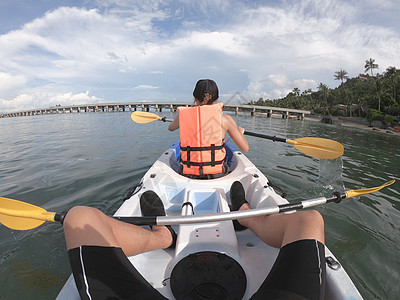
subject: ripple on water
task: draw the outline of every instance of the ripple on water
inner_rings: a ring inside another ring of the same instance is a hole
[[[145,126],[131,122],[129,113],[89,113],[91,114],[54,115],[0,119],[0,195],[32,203],[52,211],[64,211],[75,205],[91,205],[111,214],[119,207],[127,191],[138,182],[151,165],[179,136],[178,132],[168,132],[163,122],[154,122]],[[337,140],[344,145],[345,151],[341,159],[329,161],[322,161],[306,156],[290,145],[248,136],[250,150],[247,155],[273,183],[286,191],[288,201],[294,201],[329,195],[335,190],[354,189],[378,186],[392,178],[400,179],[400,138],[373,132],[304,121],[231,114],[245,130],[294,139],[309,136],[313,136]],[[365,299],[395,299],[400,292],[400,255],[400,204],[399,183],[377,193],[345,200],[338,204],[329,204],[316,208],[323,214],[326,225],[327,244],[347,270]],[[0,294],[7,299],[54,299],[70,272],[66,254],[62,229],[58,224],[50,223],[30,231],[16,232],[0,226],[0,276],[5,279],[0,282]]]

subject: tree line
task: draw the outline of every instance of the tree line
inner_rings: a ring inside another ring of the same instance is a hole
[[[358,117],[367,117],[368,121],[379,120],[389,122],[393,122],[393,116],[400,116],[400,70],[395,67],[390,66],[381,74],[378,73],[374,74],[374,70],[379,68],[379,66],[372,57],[365,61],[365,67],[364,74],[360,74],[356,77],[350,78],[347,71],[342,69],[334,73],[333,77],[341,82],[339,86],[335,88],[329,88],[325,83],[320,83],[316,91],[309,89],[302,91],[296,87],[283,98],[274,100],[260,98],[258,101],[252,101],[248,104],[311,110],[313,113],[320,114],[337,116]]]

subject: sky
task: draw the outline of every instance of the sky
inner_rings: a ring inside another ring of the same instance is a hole
[[[341,83],[333,78],[335,73],[343,68],[351,78],[365,72],[365,61],[372,57],[380,68],[374,72],[383,73],[390,66],[400,67],[400,2],[396,0],[303,0],[195,0],[17,0],[0,0],[0,113],[28,110],[60,105],[107,103],[114,102],[162,101],[189,102],[193,100],[192,91],[198,79],[213,78],[219,86],[221,101],[242,103],[261,98],[276,99],[286,96],[293,88],[317,90],[318,84],[323,83],[334,89]]]

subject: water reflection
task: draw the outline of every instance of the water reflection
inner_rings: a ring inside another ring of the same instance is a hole
[[[56,115],[0,119],[0,195],[32,203],[53,211],[63,211],[75,205],[91,205],[111,214],[121,205],[122,199],[130,188],[137,183],[151,165],[179,136],[178,132],[169,133],[166,124],[162,122],[140,125],[132,122],[128,113],[92,113],[88,114]],[[239,124],[250,131],[292,139],[303,137],[317,137],[333,139],[343,144],[345,151],[341,159],[321,160],[306,156],[290,145],[248,136],[250,147],[247,157],[276,185],[286,191],[288,201],[302,200],[321,196],[329,196],[334,191],[378,186],[392,178],[400,179],[400,137],[379,133],[304,121],[231,114]],[[395,299],[400,292],[400,231],[400,188],[398,183],[375,194],[345,200],[338,204],[329,204],[317,207],[325,219],[327,244],[342,263],[366,299]],[[58,224],[46,224],[35,230],[23,232],[12,231],[0,226],[0,275],[4,280],[0,284],[1,297],[8,299],[53,299],[70,272],[64,244],[62,229]],[[21,288],[20,272],[15,272],[16,261],[25,261],[26,256],[30,258],[30,271],[47,270],[52,274],[50,279],[37,273],[40,281],[52,286],[47,292],[40,292],[41,284],[29,285],[29,292]],[[17,278],[10,275],[12,266]],[[57,280],[60,273],[63,280]],[[174,117],[168,112],[167,117]]]

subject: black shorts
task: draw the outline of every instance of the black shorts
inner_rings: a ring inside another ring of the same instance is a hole
[[[281,248],[277,258],[269,274],[257,292],[252,296],[251,300],[262,299],[305,299],[312,300],[324,299],[326,277],[325,252],[325,248],[323,244],[314,240],[301,240],[286,245]]]
[[[91,246],[83,246],[68,251],[71,267],[80,295],[82,299],[166,299],[157,290],[153,288],[133,266],[120,248]],[[280,251],[271,271],[259,289],[251,298],[252,300],[263,299],[323,299],[325,288],[325,262],[324,245],[314,240],[302,240],[284,246]]]
[[[123,252],[121,248],[92,246],[82,246],[68,251],[69,258],[72,271],[81,299],[90,299],[94,300],[101,299],[146,299],[150,300],[157,299],[166,299],[144,279],[142,275],[135,269]]]

